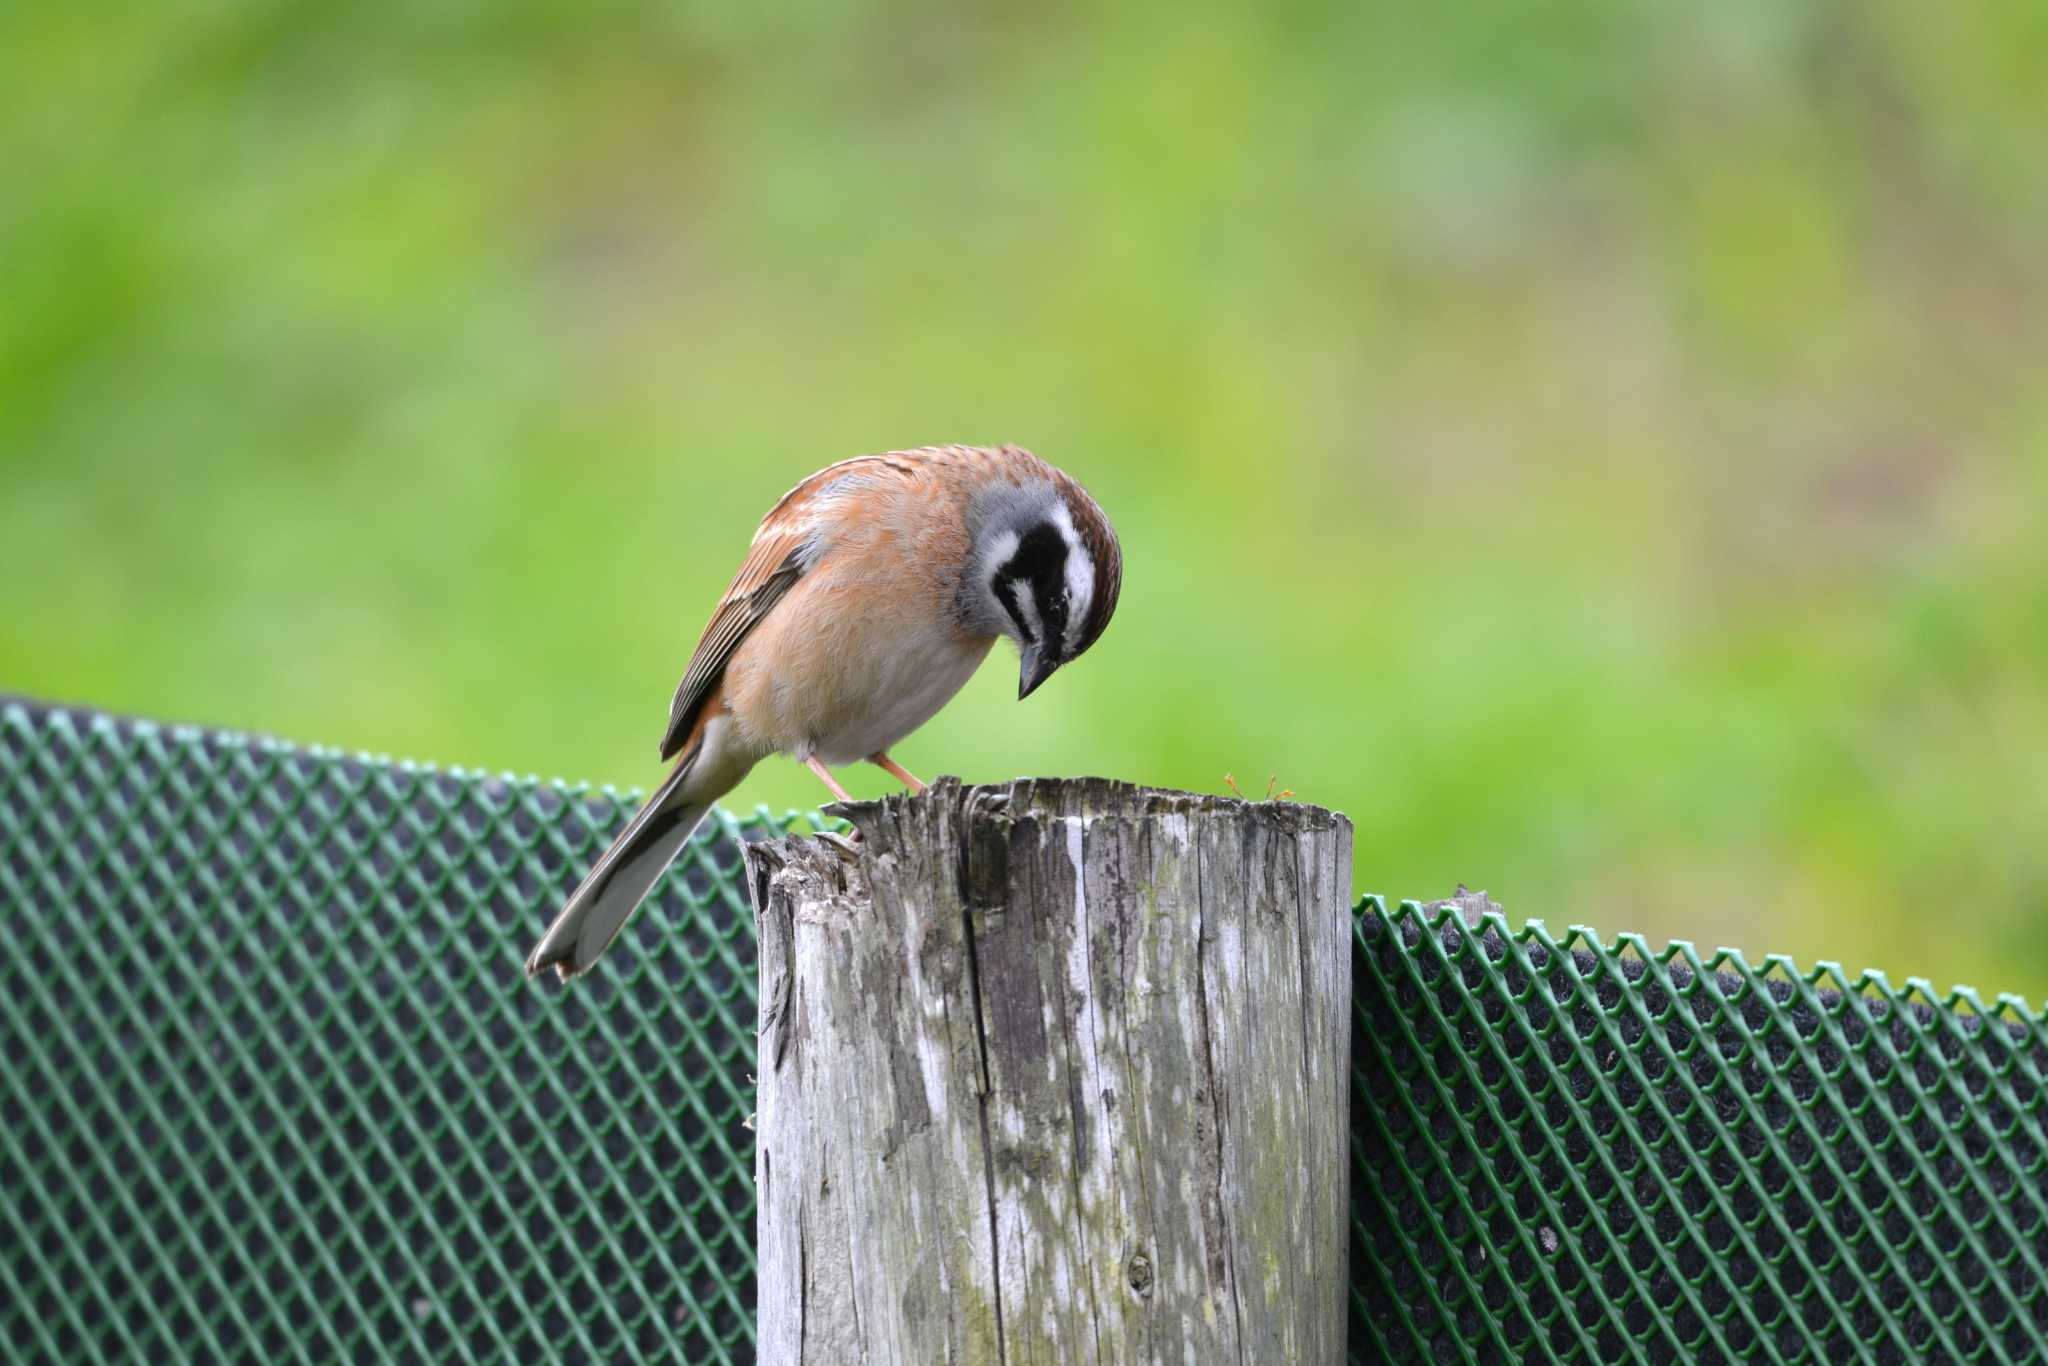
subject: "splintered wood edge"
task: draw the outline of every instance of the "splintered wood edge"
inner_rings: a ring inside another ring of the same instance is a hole
[[[833,803],[820,808],[825,814],[846,819],[865,834],[923,806],[951,806],[970,818],[1042,816],[1094,819],[1143,819],[1166,815],[1205,816],[1255,820],[1271,828],[1300,834],[1352,828],[1350,818],[1329,808],[1287,800],[1253,801],[1230,796],[1142,786],[1108,778],[1020,778],[1005,783],[966,785],[957,777],[941,776],[923,794],[895,793],[876,800]]]

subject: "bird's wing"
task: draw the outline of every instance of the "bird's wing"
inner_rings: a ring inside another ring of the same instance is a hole
[[[708,623],[675,694],[661,748],[661,757],[668,760],[682,749],[736,649],[829,547],[836,505],[845,498],[892,480],[915,478],[919,452],[855,457],[818,471],[789,491],[763,519],[748,553]]]

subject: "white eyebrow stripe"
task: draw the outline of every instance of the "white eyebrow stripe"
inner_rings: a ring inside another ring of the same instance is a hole
[[[1089,619],[1095,585],[1095,568],[1092,557],[1078,534],[1067,506],[1062,501],[1053,507],[1053,521],[1066,543],[1065,573],[1070,602],[1063,645],[1070,647],[1077,642]]]

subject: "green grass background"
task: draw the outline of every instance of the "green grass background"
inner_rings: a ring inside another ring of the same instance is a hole
[[[1021,707],[1007,650],[898,757],[914,769],[984,778],[1086,771],[1207,790],[1268,777],[1357,819],[1359,890],[1435,896],[1466,880],[1522,915],[2048,996],[2048,6],[1892,1],[1261,6],[642,4],[616,0],[182,0],[113,4],[0,7],[0,690],[480,767],[647,785],[670,690],[759,513],[803,473],[845,455],[923,442],[1020,440],[1079,475],[1117,519],[1129,563],[1121,613],[1096,652]],[[784,761],[762,766],[736,801],[814,805],[811,778]]]

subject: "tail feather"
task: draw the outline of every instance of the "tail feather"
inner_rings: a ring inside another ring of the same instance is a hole
[[[658,788],[599,859],[549,926],[527,960],[526,973],[533,978],[552,965],[565,980],[587,969],[607,948],[628,918],[680,853],[709,810],[709,803],[690,801],[680,795],[685,763]]]

